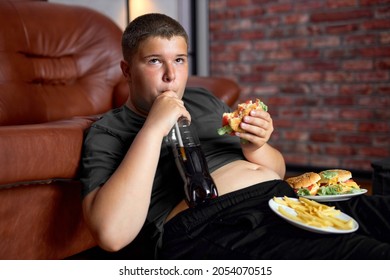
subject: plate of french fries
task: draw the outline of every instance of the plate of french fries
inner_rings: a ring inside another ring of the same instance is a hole
[[[337,233],[342,234],[354,232],[358,229],[359,225],[353,218],[337,209],[333,206],[329,206],[303,197],[295,198],[285,197],[275,197],[269,200],[269,206],[276,214],[290,223],[296,226],[306,230],[318,233]]]

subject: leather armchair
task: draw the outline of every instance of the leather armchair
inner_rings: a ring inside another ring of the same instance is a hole
[[[110,19],[95,11],[80,6],[64,5],[40,1],[21,1],[1,0],[0,5],[0,143],[0,259],[63,259],[96,246],[95,242],[83,221],[78,174],[84,132],[99,115],[111,109],[122,105],[128,96],[128,89],[119,66],[122,56],[120,45],[122,31]],[[190,77],[188,85],[206,87],[231,106],[237,101],[240,90],[235,82],[224,78]]]

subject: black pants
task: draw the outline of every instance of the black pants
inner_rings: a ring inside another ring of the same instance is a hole
[[[187,209],[166,223],[159,250],[158,257],[164,259],[390,259],[390,196],[370,196],[362,195],[343,202],[333,203],[336,207],[353,217],[359,222],[359,230],[349,234],[323,234],[310,232],[291,225],[273,213],[268,204],[269,199],[275,196],[284,196],[295,197],[294,192],[288,184],[280,179],[259,184],[219,197],[208,204],[198,208]]]

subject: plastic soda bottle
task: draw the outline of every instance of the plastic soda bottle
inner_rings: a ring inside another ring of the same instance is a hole
[[[218,192],[215,184],[209,172],[206,160],[199,141],[195,128],[191,126],[188,120],[184,118],[180,118],[170,132],[166,138],[166,140],[171,147],[175,158],[176,165],[184,182],[185,199],[189,207],[195,207],[200,204],[208,201],[218,196]]]

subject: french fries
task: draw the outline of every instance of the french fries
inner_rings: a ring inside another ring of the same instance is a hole
[[[328,206],[309,199],[303,197],[299,197],[299,199],[295,200],[285,196],[283,199],[274,197],[273,200],[278,204],[290,207],[292,209],[296,212],[296,216],[290,213],[280,206],[278,208],[279,212],[286,217],[295,221],[301,222],[308,225],[321,228],[328,227],[332,227],[337,229],[346,230],[352,229],[353,225],[352,219],[346,220],[341,219],[337,217],[341,212],[332,206]]]

